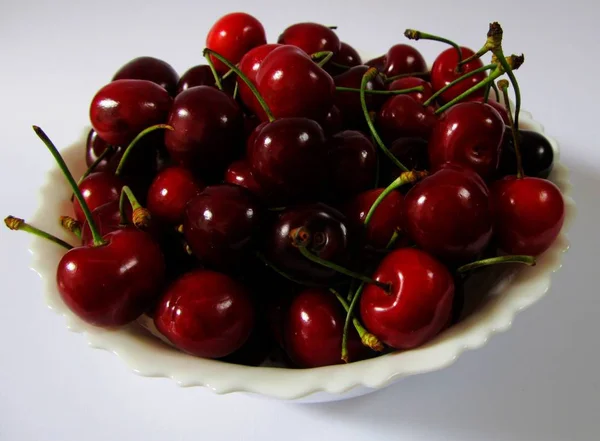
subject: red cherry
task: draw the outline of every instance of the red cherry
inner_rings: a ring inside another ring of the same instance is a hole
[[[231,184],[238,185],[247,189],[255,195],[262,198],[262,189],[254,177],[249,165],[247,161],[243,160],[232,162],[226,171],[224,182]]]
[[[426,140],[416,137],[403,137],[395,140],[389,148],[389,151],[405,166],[410,170],[425,170],[429,169],[427,148],[428,144]],[[386,186],[390,184],[401,175],[402,170],[389,160],[380,161],[380,182]]]
[[[346,68],[361,65],[362,64],[362,60],[356,49],[344,42],[341,42],[339,51],[335,53],[330,60],[325,66],[325,70],[329,72],[333,76],[338,75],[346,71]],[[337,67],[332,63],[336,63],[341,66],[345,66],[345,68]]]
[[[390,284],[389,292],[374,284],[366,284],[360,300],[361,317],[367,329],[386,344],[397,349],[410,349],[424,344],[443,330],[451,315],[454,293],[454,284],[453,277],[445,266],[425,252],[411,248],[403,248],[391,252],[382,261],[372,277],[377,281]]]
[[[394,81],[388,86],[388,90],[400,90],[407,89],[415,87],[422,86],[424,90],[419,92],[419,91],[412,92],[405,94],[415,99],[419,103],[423,104],[434,94],[433,89],[430,83],[420,78],[416,77],[404,77],[406,78],[401,78]]]
[[[158,330],[174,345],[181,350],[196,356],[211,358],[225,357],[240,348],[247,340],[254,324],[254,311],[249,295],[245,288],[225,274],[206,270],[196,270],[183,275],[170,286],[160,301],[154,316],[154,322]]]
[[[304,117],[313,119],[318,121],[324,119],[333,104],[335,86],[332,77],[316,64],[312,60],[307,54],[297,47],[286,45],[274,49],[266,56],[257,73],[256,84],[258,90],[269,107],[275,118],[292,117]]]
[[[166,122],[172,103],[172,99],[164,88],[150,81],[133,79],[114,81],[101,88],[93,98],[90,108],[90,119],[93,127],[102,139],[113,146],[126,146],[143,130],[153,125]]]
[[[384,139],[389,142],[401,137],[419,137],[428,139],[437,121],[434,111],[430,106],[426,107],[412,97],[407,95],[396,95],[387,100],[377,115],[376,122]]]
[[[205,185],[194,177],[190,171],[182,167],[172,166],[161,171],[155,178],[148,191],[147,200],[147,207],[155,218],[163,222],[174,225],[179,224],[182,222],[186,206],[189,200],[201,192]]]
[[[386,196],[377,208],[366,229],[365,234],[366,245],[367,244],[376,249],[384,249],[388,244],[394,233],[402,229],[403,215],[403,195],[399,191],[395,191]],[[358,230],[365,230],[364,221],[372,205],[384,190],[383,188],[377,188],[360,193],[344,207],[343,212],[346,216],[353,227]]]
[[[508,114],[506,110],[506,107],[495,100],[490,98],[486,103],[495,109],[499,114],[504,122],[506,126],[510,126],[510,122]],[[480,96],[469,96],[465,101],[470,101],[483,103],[485,101],[484,97]]]
[[[542,178],[526,177],[519,179],[514,176],[508,176],[492,184],[490,191],[490,196],[494,218],[494,231],[499,248],[508,254],[539,255],[548,249],[559,235],[565,218],[565,206],[563,197],[558,187],[553,183]]]
[[[311,368],[330,365],[342,364],[341,355],[341,350],[343,331],[346,314],[334,295],[323,289],[307,289],[296,296],[289,308],[284,332],[286,352],[295,364],[303,368]],[[356,330],[350,325],[348,337],[348,343],[349,357],[351,361],[357,361],[368,357],[370,351],[361,342]]]
[[[217,87],[213,73],[208,65],[198,65],[190,68],[182,75],[177,85],[176,95],[190,88],[198,86],[204,86]],[[224,91],[232,96],[235,85],[235,76],[232,75],[225,79],[221,79],[221,81]]]
[[[106,149],[109,148],[109,144],[100,138],[94,129],[91,128],[86,139],[86,166],[91,166]],[[117,154],[117,148],[113,153],[109,153],[108,156],[103,159],[98,163],[96,165],[94,170],[97,172],[104,171],[109,171],[114,172],[114,169],[109,169],[109,166],[115,163],[110,159]]]
[[[388,77],[404,74],[422,72],[427,72],[427,64],[421,53],[415,48],[409,45],[403,44],[398,44],[391,47],[385,56],[385,61],[381,72]]]
[[[96,326],[111,327],[125,325],[140,316],[152,303],[160,293],[164,279],[165,263],[160,247],[147,233],[131,228],[116,230],[104,236],[106,244],[94,247],[86,246],[71,249],[60,260],[57,271],[57,285],[62,298],[68,307],[83,320]]]
[[[261,23],[254,17],[248,14],[240,12],[228,14],[220,18],[210,29],[206,39],[206,47],[213,50],[224,57],[232,63],[236,65],[248,51],[260,45],[266,44],[266,38],[265,31]],[[211,57],[216,70],[221,74],[225,73],[230,69],[214,57]]]
[[[433,174],[417,183],[405,196],[404,224],[406,233],[423,250],[444,259],[457,260],[473,259],[485,249],[489,242],[492,234],[492,218],[490,210],[489,191],[483,180],[475,172],[457,165],[448,164]]]
[[[342,114],[338,107],[334,105],[327,114],[325,118],[321,123],[323,129],[326,136],[330,137],[336,134],[342,130],[343,126],[343,119]]]
[[[114,200],[98,207],[92,211],[92,216],[101,236],[105,236],[107,234],[123,228],[126,226],[121,224],[121,219],[118,200]],[[81,229],[81,241],[83,245],[89,246],[93,246],[93,237],[87,221],[83,221]],[[132,222],[132,211],[131,204],[126,203],[124,209],[127,222]]]
[[[498,169],[505,126],[499,113],[491,105],[475,102],[464,102],[453,106],[441,115],[434,127],[429,141],[428,150],[430,164],[433,171],[438,170],[444,163],[456,163],[472,169],[485,179],[493,177]]]
[[[118,200],[120,196],[121,190],[124,184],[119,178],[112,174],[107,172],[97,172],[90,174],[80,182],[79,188],[82,193],[85,200],[92,211],[96,208],[109,202]],[[86,219],[77,199],[73,199],[73,207],[76,219],[82,222]]]
[[[438,91],[463,75],[484,66],[480,58],[464,64],[459,72],[458,68],[458,54],[455,48],[448,48],[437,57],[432,66],[431,73],[431,83],[435,91]],[[441,94],[439,100],[444,103],[450,101],[475,85],[482,81],[487,77],[487,73],[481,72],[453,86]],[[469,48],[461,47],[462,56],[464,60],[475,53]],[[485,90],[481,89],[470,96],[483,96]]]
[[[384,67],[386,63],[386,56],[385,54],[367,61],[364,64],[370,67],[376,67],[378,71],[383,72]]]
[[[291,45],[296,46],[303,50],[306,54],[311,55],[318,52],[329,51],[336,53],[340,50],[340,41],[336,33],[331,29],[323,25],[315,23],[297,23],[285,29],[278,39],[278,44]]]
[[[164,61],[153,57],[145,56],[136,58],[123,65],[115,74],[112,80],[133,79],[150,81],[164,88],[172,96],[174,96],[179,78],[179,76],[173,67]]]

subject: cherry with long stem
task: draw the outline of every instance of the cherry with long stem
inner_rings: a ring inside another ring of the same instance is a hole
[[[425,40],[429,40],[441,42],[445,43],[455,48],[457,52],[458,60],[458,64],[457,71],[460,72],[463,63],[462,62],[463,56],[461,47],[456,43],[448,39],[427,33],[412,29],[406,29],[404,33],[405,37],[411,40],[417,41],[421,39]]]
[[[508,256],[499,256],[491,258],[484,259],[466,264],[458,268],[457,273],[462,274],[472,270],[494,265],[501,264],[518,263],[530,266],[535,266],[536,260],[534,256],[524,255],[512,255]]]
[[[16,231],[23,231],[45,239],[50,241],[68,250],[72,249],[73,246],[61,239],[51,234],[37,228],[25,222],[26,220],[12,216],[7,216],[4,220],[6,226],[10,229]]]
[[[87,169],[80,178],[78,182],[78,185],[88,176],[95,170],[99,163],[103,161],[107,156],[115,151],[114,147],[108,144],[105,149],[93,162]],[[75,196],[72,194],[70,200],[73,201]]]
[[[123,186],[120,196],[119,203],[120,222],[123,226],[127,224],[127,219],[125,211],[125,206],[127,200],[132,207],[132,222],[136,228],[144,230],[150,226],[151,216],[150,212],[140,204],[130,188],[131,187]]]
[[[175,130],[172,126],[165,124],[156,124],[145,129],[140,132],[130,143],[124,151],[123,155],[119,163],[115,172],[115,176],[120,176],[123,172],[123,170],[131,153],[140,140],[148,134],[157,130],[163,129],[168,130]]]
[[[330,61],[334,54],[332,51],[323,51],[321,52],[317,52],[311,55],[311,60],[312,58],[319,67],[322,67]],[[318,62],[315,60],[319,60]]]
[[[405,89],[393,90],[365,90],[365,94],[376,95],[396,95],[405,94],[413,92],[422,92],[425,88],[422,86],[417,86]],[[360,93],[361,89],[340,86],[336,87],[336,91],[345,92],[355,92]]]
[[[207,63],[213,75],[215,82],[216,87],[221,91],[223,91],[223,87],[221,79],[219,75],[214,66],[212,59],[209,55],[205,53],[204,56],[207,61]],[[223,74],[223,79],[225,79],[225,75],[226,75],[230,72],[227,72],[224,76]]]
[[[432,73],[428,71],[426,72],[413,72],[400,74],[392,76],[387,76],[382,73],[379,73],[380,75],[383,79],[385,83],[390,83],[398,79],[400,79],[410,77],[424,77],[428,76]]]
[[[378,68],[371,67],[365,72],[362,78],[360,90],[360,99],[362,110],[371,134],[377,145],[394,164],[403,171],[408,171],[408,168],[403,165],[387,148],[377,132],[369,113],[366,101],[366,87],[369,81],[379,74]]]
[[[521,179],[524,175],[522,159],[519,143],[519,139],[518,133],[514,119],[512,113],[508,93],[508,88],[509,84],[507,80],[500,80],[498,83],[498,87],[502,90],[504,101],[508,116],[512,134],[517,165],[517,178]]]
[[[465,74],[457,79],[448,84],[439,90],[423,103],[424,107],[430,105],[433,101],[447,90],[459,83],[467,79],[480,73],[497,68],[496,64],[488,64]]]

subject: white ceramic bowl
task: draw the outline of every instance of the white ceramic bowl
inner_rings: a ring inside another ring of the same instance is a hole
[[[90,346],[111,351],[120,358],[137,374],[150,377],[170,377],[182,386],[205,386],[220,394],[243,392],[277,399],[304,402],[332,401],[362,395],[387,386],[407,376],[440,369],[452,364],[463,351],[482,347],[493,334],[509,329],[516,313],[539,300],[548,290],[552,273],[560,268],[563,253],[568,247],[565,233],[574,215],[574,204],[571,198],[568,171],[559,161],[556,141],[549,139],[555,151],[555,166],[550,179],[560,187],[565,197],[567,214],[562,233],[550,249],[539,258],[536,267],[497,267],[488,269],[475,276],[467,290],[467,301],[474,292],[480,293],[485,290],[489,293],[460,323],[442,333],[423,347],[350,364],[303,370],[268,367],[248,367],[189,356],[164,343],[149,333],[139,322],[118,330],[105,330],[86,324],[72,314],[62,301],[57,291],[55,276],[56,266],[64,250],[41,239],[34,238],[31,249],[33,257],[32,267],[45,282],[46,301],[53,310],[64,316],[69,329],[83,334]],[[68,214],[71,210],[68,201],[71,192],[56,166],[48,175],[39,200],[39,210],[31,222],[56,232],[56,221],[60,214]],[[77,177],[85,168],[84,158],[85,131],[79,142],[63,150],[64,157]],[[522,112],[521,119],[522,128],[543,132],[543,128],[526,112]],[[139,321],[147,325],[149,320],[143,318]]]

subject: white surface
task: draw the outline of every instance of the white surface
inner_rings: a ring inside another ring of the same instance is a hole
[[[211,5],[189,2],[64,2],[0,2],[0,50],[3,87],[0,104],[0,174],[3,212],[27,218],[35,211],[37,190],[45,173],[51,166],[51,159],[30,130],[32,122],[44,127],[59,146],[74,142],[87,120],[87,110],[92,93],[125,61],[142,54],[164,58],[181,71],[199,61],[206,31],[217,17],[232,10],[247,10],[263,21],[272,41],[287,24],[308,19],[338,25],[341,38],[368,51],[381,51],[402,39],[403,28],[412,27],[448,36],[474,48],[482,44],[488,21],[499,20],[505,29],[505,52],[525,52],[527,59],[519,74],[525,105],[561,144],[563,161],[569,166],[579,214],[569,236],[572,244],[563,268],[555,277],[551,293],[541,302],[518,316],[512,331],[496,337],[482,350],[465,354],[454,366],[442,371],[408,379],[381,393],[342,403],[314,406],[294,406],[236,396],[217,397],[201,389],[179,389],[169,381],[132,376],[119,360],[107,353],[86,349],[80,336],[65,331],[61,318],[48,311],[41,300],[39,279],[27,269],[29,238],[0,229],[3,304],[0,313],[3,356],[0,365],[0,440],[210,439],[215,440],[336,439],[482,440],[596,440],[600,435],[600,390],[597,322],[600,304],[596,279],[600,215],[596,194],[600,186],[600,150],[596,136],[598,92],[595,86],[598,6],[592,1],[507,1],[483,7],[481,2],[452,1],[404,2],[298,2],[283,5],[279,2],[233,2]],[[417,44],[430,61],[441,48],[431,42]]]

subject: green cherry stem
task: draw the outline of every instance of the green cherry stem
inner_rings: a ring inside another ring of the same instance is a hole
[[[163,129],[168,130],[175,130],[172,126],[165,124],[156,124],[145,129],[140,132],[129,144],[125,150],[123,154],[115,172],[115,176],[120,176],[123,172],[123,170],[131,153],[140,140],[148,134],[157,130]]]
[[[341,69],[348,70],[355,66],[349,66],[332,61],[329,61],[329,63],[330,65]]]
[[[239,84],[236,80],[234,87],[233,93],[232,97],[234,101],[235,99],[236,101],[238,93],[239,89]]]
[[[509,256],[500,256],[481,260],[469,263],[458,268],[457,270],[460,274],[476,269],[484,267],[498,264],[519,263],[524,264],[530,266],[535,266],[536,262],[535,257],[526,255],[511,255]]]
[[[204,56],[211,71],[215,80],[215,84],[220,91],[223,91],[223,88],[221,80],[214,66],[214,64],[210,55],[204,52]]]
[[[293,243],[304,257],[313,262],[320,265],[333,270],[347,276],[361,281],[367,283],[376,285],[384,290],[388,292],[390,288],[388,284],[382,283],[362,274],[350,270],[332,262],[321,258],[307,249],[311,239],[309,231],[303,227],[297,227],[289,233]]]
[[[226,79],[230,76],[235,73],[233,69],[229,69],[221,78],[221,81]]]
[[[56,147],[41,128],[34,125],[33,129],[36,134],[44,143],[54,158],[69,184],[74,194],[78,201],[88,223],[93,239],[93,246],[100,246],[106,243],[101,236],[92,216],[91,212],[74,178]]]
[[[462,63],[463,56],[461,48],[458,44],[448,39],[416,30],[411,29],[407,29],[404,33],[405,37],[411,40],[415,40],[416,41],[421,39],[442,42],[454,47],[457,52],[458,58],[458,66],[461,67]]]
[[[428,175],[427,171],[408,171],[403,173],[396,179],[387,187],[383,191],[374,202],[370,208],[364,220],[364,225],[367,226],[370,222],[376,211],[378,207],[385,198],[392,192],[404,185],[414,183]]]
[[[384,82],[389,83],[394,81],[398,79],[409,77],[419,77],[428,75],[431,73],[428,71],[426,72],[414,72],[399,74],[394,76],[388,77],[380,72],[380,76],[382,76],[384,80]]]
[[[500,47],[493,50],[493,54],[497,59],[509,78],[515,93],[515,108],[514,125],[517,131],[519,126],[519,118],[521,106],[521,97],[519,85],[515,76],[513,70],[518,68],[523,63],[524,59],[523,54],[519,57],[511,56],[511,62],[504,56],[502,48]]]
[[[459,64],[459,67],[469,62],[480,58],[487,53],[492,51],[496,48],[501,46],[502,42],[503,34],[503,30],[498,22],[490,23],[485,44],[474,54],[466,59],[462,60]]]
[[[467,73],[445,86],[432,95],[429,99],[425,101],[423,105],[426,106],[430,105],[433,101],[447,90],[459,83],[471,77],[483,72],[497,68],[496,64],[488,64],[490,65],[483,66]]]
[[[319,67],[323,67],[333,56],[334,55],[332,51],[320,51],[322,52],[318,52],[311,55],[311,59],[316,62]],[[321,60],[317,62],[315,61],[320,59]]]
[[[484,93],[483,102],[487,104],[489,100],[489,97],[491,89],[492,84],[494,84],[493,81],[492,83],[488,83],[485,89]]]
[[[498,82],[498,87],[502,90],[504,101],[508,116],[514,145],[517,165],[517,178],[520,179],[524,176],[521,151],[520,150],[518,131],[514,122],[508,94],[508,90],[509,82],[504,79],[499,81]]]
[[[60,216],[60,223],[62,228],[67,231],[73,234],[81,240],[82,234],[81,230],[82,226],[81,223],[75,219],[69,216]]]
[[[121,193],[119,202],[120,222],[122,225],[126,225],[127,221],[125,211],[125,204],[127,200],[132,208],[132,222],[136,228],[144,230],[150,226],[151,216],[149,211],[141,205],[133,193],[129,186],[123,186]]]
[[[261,253],[257,251],[256,255],[259,260],[269,268],[278,274],[282,277],[296,284],[303,286],[315,286],[313,287],[319,286],[316,284],[304,283],[291,276],[279,268],[269,260]]]
[[[362,78],[360,90],[360,99],[362,110],[371,134],[377,145],[394,164],[403,171],[408,171],[408,168],[403,165],[387,148],[381,139],[377,131],[369,114],[366,102],[366,89],[367,83],[379,73],[376,68],[369,68],[364,74]]]
[[[420,92],[424,90],[424,86],[416,86],[411,88],[396,90],[365,90],[365,94],[376,95],[396,95],[405,94],[413,92]],[[360,93],[361,89],[340,86],[336,87],[336,91],[343,92],[356,92]]]
[[[73,248],[71,245],[59,238],[37,228],[25,222],[24,219],[18,218],[11,216],[9,216],[4,219],[4,221],[7,227],[12,230],[19,231],[23,231],[45,239],[50,241],[69,250]]]
[[[352,322],[363,344],[375,351],[380,352],[384,350],[384,347],[380,340],[375,336],[367,331],[362,324],[352,313],[352,305],[348,305],[345,299],[335,290],[330,288],[330,292],[334,294],[347,313],[342,340],[341,359],[348,364],[349,358],[347,346],[347,340],[350,320]],[[362,290],[362,285],[358,288]]]
[[[491,86],[495,93],[495,97],[496,101],[499,101],[500,97],[500,93],[495,83],[491,83]]]
[[[393,233],[387,245],[386,244],[386,249],[388,249],[389,250],[397,241],[401,236],[401,235],[400,231],[396,229]]]
[[[96,168],[100,162],[106,158],[107,156],[115,151],[114,147],[108,144],[105,149],[93,162],[83,174],[78,181],[78,187],[84,179],[92,173],[93,173]],[[73,201],[74,197],[72,193],[70,200]]]
[[[270,122],[276,120],[264,99],[259,92],[254,84],[250,81],[246,75],[241,72],[239,68],[234,65],[228,60],[221,55],[211,49],[205,48],[204,51],[204,55],[209,54],[215,57],[229,68],[234,71],[239,78],[248,86],[260,104],[262,108],[267,116]]]

